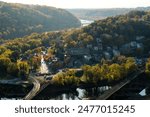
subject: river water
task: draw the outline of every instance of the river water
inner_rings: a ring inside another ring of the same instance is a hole
[[[67,91],[53,92],[48,91],[46,92],[48,93],[39,95],[34,99],[37,100],[76,100],[91,99],[97,99],[97,97],[101,96],[104,92],[112,88],[108,86],[105,86],[96,88],[95,87],[86,89],[77,88],[77,89],[71,91]],[[15,97],[11,98],[5,97],[1,97],[0,99],[3,100],[22,100],[23,96],[22,98],[20,97]],[[146,96],[146,91],[144,88],[139,94],[142,96]]]
[[[90,99],[95,99],[97,97],[101,96],[105,91],[110,89],[112,87],[108,86],[103,86],[101,87],[86,88],[82,89],[83,88],[71,89],[70,87],[69,91],[66,87],[66,90],[62,89],[62,91],[56,91],[58,92],[51,91],[49,90],[53,90],[49,88],[45,89],[45,91],[40,94],[36,97],[34,98],[37,100],[75,100]]]
[[[104,86],[100,87],[96,87],[83,89],[79,88],[71,90],[66,89],[68,90],[61,89],[64,91],[54,91],[50,88],[46,89],[44,89],[44,93],[39,94],[37,97],[34,98],[37,100],[77,100],[88,99],[92,99],[101,95],[107,90],[108,90],[112,87],[108,86]],[[20,98],[22,97],[15,97],[11,98],[5,97],[1,97],[1,100],[20,100],[24,97]]]
[[[83,27],[86,26],[87,26],[95,21],[91,20],[88,20],[80,19],[80,21]]]

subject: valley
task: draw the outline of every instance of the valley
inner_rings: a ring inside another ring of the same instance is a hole
[[[150,77],[150,13],[149,8],[131,9],[123,9],[118,12],[118,9],[108,10],[110,14],[104,13],[105,15],[100,18],[101,16],[94,11],[90,14],[95,14],[96,17],[84,14],[88,17],[82,17],[72,14],[65,10],[51,7],[31,5],[11,4],[0,2],[1,6],[0,8],[1,12],[0,23],[1,21],[0,30],[0,81],[0,95],[1,99],[8,99],[9,97],[19,99],[77,99],[142,99],[149,98],[150,83],[148,84]],[[132,94],[126,96],[118,92],[123,91],[133,92]],[[131,86],[134,85],[136,89],[127,88],[127,86],[133,87]],[[144,97],[139,93],[145,91]],[[113,10],[119,13],[112,14]],[[143,82],[142,86],[137,82]],[[116,89],[112,91],[111,89]]]

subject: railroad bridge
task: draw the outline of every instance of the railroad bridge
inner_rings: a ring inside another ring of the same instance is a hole
[[[109,97],[108,96],[107,100],[125,100],[129,99],[127,100],[140,99],[150,99],[150,79],[144,76],[146,75],[143,73],[139,75],[136,79],[132,80],[132,82],[131,82],[120,89],[113,94]],[[140,92],[144,90],[146,91],[142,93],[145,93],[145,95],[143,96],[140,95]]]
[[[147,78],[145,73],[143,69],[136,73],[134,73],[130,76],[128,77],[130,78],[125,79],[121,82],[118,84],[114,86],[109,90],[104,93],[104,94],[97,98],[95,99],[102,100],[125,100],[142,99],[150,99],[150,78]],[[147,93],[143,96],[141,96],[140,93],[142,91],[144,90],[147,91],[143,93]]]

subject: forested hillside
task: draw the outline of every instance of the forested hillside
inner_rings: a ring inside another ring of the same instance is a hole
[[[78,27],[80,26],[80,21],[70,13],[65,10],[52,7],[45,6],[31,5],[16,4],[10,3],[0,2],[0,38],[7,39],[25,36],[26,35],[28,35],[34,32],[38,32],[39,33],[47,31],[52,31],[69,28]]]
[[[134,10],[146,11],[150,11],[150,7],[139,7],[137,8],[110,8],[106,9],[108,8],[102,9],[67,9],[67,10],[80,19],[91,20],[97,20],[102,19],[113,16],[122,15]]]
[[[79,67],[85,64],[93,65],[100,62],[103,58],[112,60],[116,55],[115,53],[118,52],[117,56],[122,55],[136,57],[140,57],[144,55],[149,56],[150,52],[150,12],[138,11],[133,11],[125,15],[122,15],[114,17],[110,17],[106,19],[97,21],[86,27],[79,29],[74,29],[66,31],[54,32],[48,32],[40,34],[34,32],[32,35],[14,39],[3,42],[0,46],[0,67],[0,73],[7,74],[16,75],[16,70],[21,69],[26,68],[25,72],[20,71],[20,74],[27,74],[29,67],[25,67],[21,68],[17,66],[21,65],[26,66],[28,65],[31,68],[35,70],[39,68],[41,56],[41,52],[45,50],[46,54],[44,57],[45,61],[49,63],[49,68],[53,70],[57,70],[59,69],[66,68]],[[15,65],[17,69],[13,71],[14,67]],[[110,58],[107,56],[111,56]]]
[[[114,17],[109,17],[103,20],[100,20],[95,22],[87,27],[86,26],[83,30],[87,33],[91,35],[92,35],[92,37],[96,38],[98,37],[102,39],[103,45],[104,46],[109,46],[111,47],[116,46],[120,48],[124,45],[131,42],[132,41],[136,42],[141,43],[144,45],[144,49],[146,53],[149,51],[150,43],[149,45],[150,39],[150,12],[138,11],[132,11],[125,15],[121,15]],[[137,39],[140,37],[142,37],[142,39]],[[131,57],[131,54],[130,55]]]

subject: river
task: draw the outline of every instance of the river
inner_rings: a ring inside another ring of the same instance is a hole
[[[80,19],[80,21],[83,27],[86,26],[87,26],[95,21],[91,20],[88,20]]]
[[[81,88],[71,89],[73,88],[68,89],[68,88],[60,90],[56,92],[57,91],[53,91],[56,89],[54,87],[54,90],[53,90],[50,88],[44,89],[44,91],[36,97],[34,98],[37,100],[76,100],[89,99],[93,99],[103,94],[105,91],[110,89],[112,87],[108,86],[102,86],[104,87],[100,87],[86,88]]]
[[[77,100],[88,99],[92,99],[101,95],[107,90],[108,90],[112,87],[108,86],[101,86],[103,87],[83,88],[78,88],[74,89],[70,88],[62,88],[60,89],[59,87],[59,91],[56,87],[49,87],[45,89],[36,97],[33,99],[40,100]],[[20,100],[25,97],[18,96],[14,97],[9,98],[11,97],[1,97],[0,95],[1,100]]]

